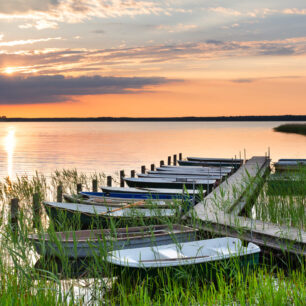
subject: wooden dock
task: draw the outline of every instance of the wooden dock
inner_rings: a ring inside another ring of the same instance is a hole
[[[269,222],[265,222],[245,217],[239,215],[244,208],[247,202],[247,197],[251,196],[256,190],[262,176],[269,170],[270,164],[270,160],[266,157],[253,157],[242,166],[232,175],[199,203],[194,207],[194,211],[199,220],[199,226],[206,231],[220,235],[228,235],[240,238],[247,241],[255,243],[265,248],[271,248],[279,251],[283,251],[306,256],[306,232],[300,229],[282,226]]]

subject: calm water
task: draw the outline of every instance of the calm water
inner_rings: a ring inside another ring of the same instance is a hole
[[[26,174],[30,175],[37,170],[47,175],[56,169],[69,168],[75,168],[86,173],[98,171],[111,175],[122,169],[128,171],[132,169],[139,170],[141,165],[149,167],[151,163],[159,164],[159,160],[166,160],[168,155],[183,153],[183,157],[190,156],[217,157],[235,157],[244,156],[244,148],[248,158],[254,155],[265,155],[270,146],[271,156],[274,161],[282,157],[306,158],[306,137],[301,135],[287,134],[273,132],[273,127],[277,126],[283,122],[199,122],[159,123],[127,122],[106,123],[102,122],[68,123],[0,123],[0,177]]]

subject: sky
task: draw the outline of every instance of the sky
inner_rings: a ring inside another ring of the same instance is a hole
[[[85,117],[122,116],[143,117],[184,116],[222,116],[306,114],[306,0],[230,0],[43,0],[0,0],[0,116],[15,117]]]

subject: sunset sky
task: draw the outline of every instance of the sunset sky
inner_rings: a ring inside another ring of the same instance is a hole
[[[258,0],[254,1],[222,0],[60,0],[0,0],[0,115],[11,117],[30,117],[145,116],[202,116],[306,114],[306,2],[302,0]]]

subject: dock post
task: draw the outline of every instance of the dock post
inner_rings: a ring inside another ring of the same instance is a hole
[[[107,176],[107,186],[110,187],[112,186],[112,176]]]
[[[82,190],[82,185],[83,184],[79,183],[77,185],[77,194],[81,192]]]
[[[171,156],[168,156],[168,163],[166,164],[171,165]]]
[[[164,166],[164,161],[162,159],[160,162],[160,167]]]
[[[16,232],[18,228],[18,217],[19,203],[19,199],[17,198],[13,198],[11,201],[11,224],[13,232]]]
[[[143,166],[141,166],[141,173],[144,174],[145,174],[146,170],[146,168],[143,164]]]
[[[179,160],[182,160],[182,153],[179,153]]]
[[[173,156],[173,165],[176,166],[177,162],[177,156],[175,153]]]
[[[244,149],[244,163],[246,163],[246,149]]]
[[[61,184],[57,186],[57,202],[62,202],[63,200],[63,195],[62,197],[63,192],[63,188],[62,184]]]
[[[131,170],[131,177],[135,177],[135,170]]]
[[[92,182],[92,191],[94,192],[98,192],[98,180],[97,179],[93,179]]]
[[[41,215],[40,196],[40,194],[38,193],[34,193],[33,196],[33,228],[39,228],[41,223],[40,217]]]
[[[155,165],[153,164],[151,164],[151,168],[150,166],[151,171],[155,171]]]
[[[124,182],[125,184],[124,180],[125,174],[124,175],[124,170],[121,170],[120,173],[120,187],[124,187]]]

